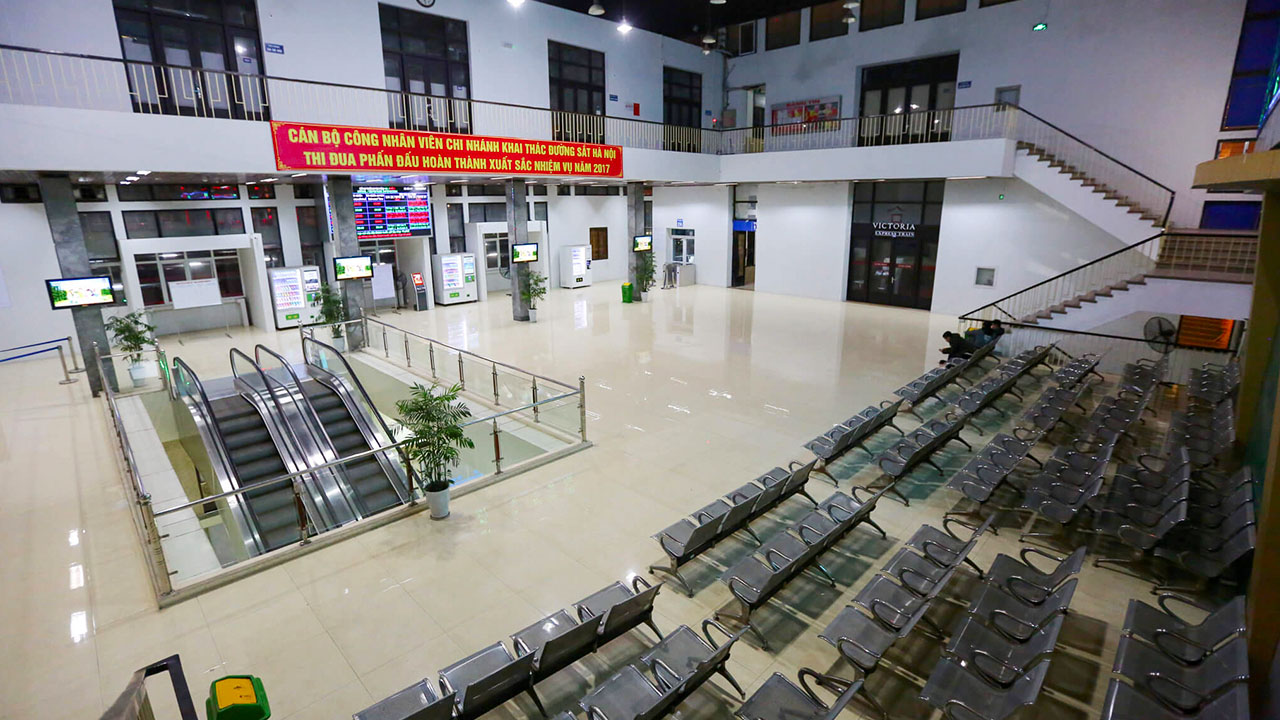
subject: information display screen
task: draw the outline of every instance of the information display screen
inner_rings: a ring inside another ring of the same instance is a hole
[[[652,250],[653,239],[651,235],[634,236],[634,245],[633,250],[636,252],[643,252]]]
[[[429,234],[431,230],[430,194],[428,189],[417,190],[398,187],[367,186],[355,188],[353,195],[355,225],[358,239],[395,238]]]
[[[94,305],[114,304],[115,300],[111,280],[108,276],[94,277],[54,279],[45,280],[52,309],[72,308]]]
[[[537,243],[528,243],[526,244],[514,244],[512,247],[512,263],[526,263],[538,261],[538,247]]]
[[[335,276],[338,281],[371,278],[373,274],[372,265],[372,259],[367,256],[334,258],[335,270]]]

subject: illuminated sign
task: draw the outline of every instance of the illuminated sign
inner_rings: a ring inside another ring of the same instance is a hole
[[[371,278],[373,274],[371,257],[363,256],[334,258],[336,280],[349,280]]]
[[[45,280],[52,309],[58,309],[80,307],[94,305],[113,304],[115,300],[111,279],[105,276],[95,277],[54,279]]]

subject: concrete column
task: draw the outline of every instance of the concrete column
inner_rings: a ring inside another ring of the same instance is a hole
[[[42,175],[37,179],[61,272],[63,277],[83,277],[92,275],[73,190],[69,177],[65,175]],[[103,355],[111,352],[101,307],[71,308],[74,326],[92,394],[96,396],[101,392],[103,379],[99,374],[94,354],[95,343]],[[104,364],[112,390],[118,390],[111,361],[107,360]]]
[[[521,179],[505,180],[505,193],[509,244],[512,246],[529,242],[528,225],[527,184]],[[520,290],[530,270],[528,264],[512,264],[510,273],[513,321],[529,321],[529,304],[522,298]]]
[[[335,239],[335,257],[353,257],[361,254],[354,221],[353,188],[351,178],[347,176],[337,176],[326,179],[326,187],[329,197],[333,235]],[[364,317],[364,293],[363,280],[341,281],[340,293],[343,297],[350,321]],[[363,333],[358,331],[356,326],[348,326],[348,345],[352,350],[364,345]]]
[[[635,299],[639,301],[639,291],[636,278],[636,255],[632,238],[645,233],[644,201],[646,185],[642,182],[627,183],[627,254],[628,280],[633,286]]]

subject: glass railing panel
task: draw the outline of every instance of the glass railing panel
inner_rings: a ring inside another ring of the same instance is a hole
[[[517,373],[502,365],[497,365],[497,371],[499,404],[503,407],[510,408],[531,404],[534,400],[533,377],[523,373]],[[546,396],[547,390],[541,390],[538,395]],[[550,390],[555,391],[553,386]]]
[[[536,419],[539,425],[575,442],[580,441],[581,425],[581,410],[579,406],[579,397],[576,392],[570,395],[553,396],[549,401],[538,406],[536,414],[530,412]]]
[[[159,350],[144,350],[135,357],[128,357],[118,354],[110,358],[103,358],[103,366],[104,380],[112,383],[115,393],[121,396],[160,391],[167,389],[167,377],[169,370],[165,353]]]

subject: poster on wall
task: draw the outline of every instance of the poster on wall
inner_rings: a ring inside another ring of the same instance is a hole
[[[829,132],[838,130],[841,104],[841,95],[803,100],[777,104],[770,106],[770,123],[773,135],[785,135],[815,132]]]

